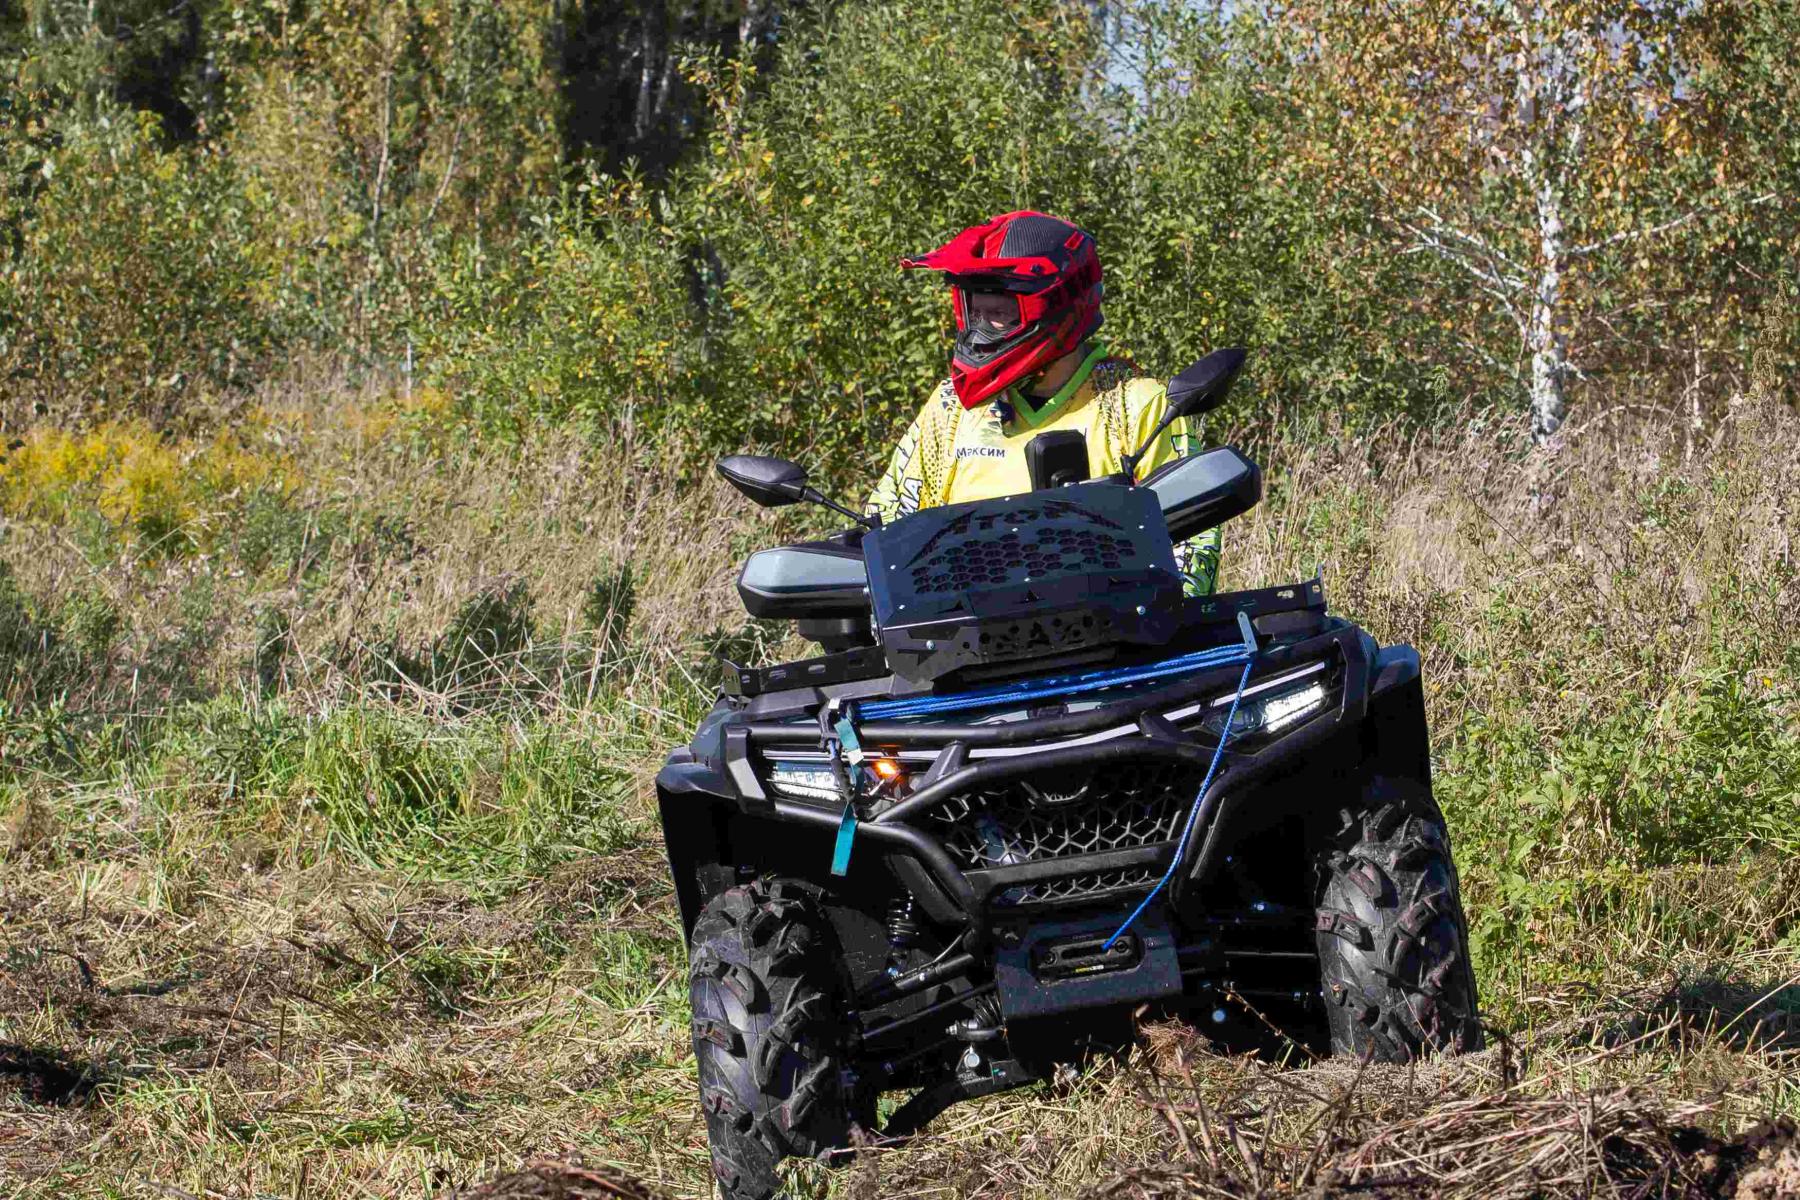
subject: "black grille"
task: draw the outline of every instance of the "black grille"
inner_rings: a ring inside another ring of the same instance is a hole
[[[1149,890],[1159,876],[1159,871],[1151,865],[1081,873],[1008,888],[997,897],[995,903],[1000,906],[1012,906],[1047,903],[1071,903],[1114,894]]]
[[[960,794],[932,811],[931,818],[951,855],[966,869],[1002,867],[1172,842],[1199,786],[1200,775],[1187,767],[1148,763],[1098,767],[1084,772],[1063,771]]]
[[[971,537],[953,542],[925,558],[911,570],[913,587],[918,594],[960,592],[970,588],[1014,584],[1076,570],[1118,569],[1140,565],[1131,541],[1097,528],[1028,528],[1023,534],[1010,526],[1007,532],[988,538]],[[1037,514],[1028,510],[1020,514],[1007,514],[1007,519],[1033,520]]]

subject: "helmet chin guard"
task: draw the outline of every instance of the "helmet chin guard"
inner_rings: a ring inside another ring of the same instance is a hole
[[[901,260],[902,267],[941,271],[949,278],[958,333],[953,348],[951,376],[954,389],[964,408],[972,408],[1023,379],[1039,374],[1062,356],[1074,351],[1100,327],[1101,269],[1092,235],[1061,219],[1029,210],[1000,215],[985,223],[965,229],[942,247],[923,255]],[[997,329],[972,317],[970,293],[1003,292],[1016,298],[1020,315],[1016,326]]]

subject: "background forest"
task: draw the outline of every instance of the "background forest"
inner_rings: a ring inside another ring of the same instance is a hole
[[[0,15],[7,258],[0,324],[8,429],[41,417],[143,416],[161,428],[195,420],[310,350],[442,382],[458,410],[499,431],[541,421],[634,424],[684,447],[808,437],[858,475],[942,364],[943,297],[892,264],[993,209],[1031,206],[1066,215],[1097,233],[1109,273],[1109,341],[1149,366],[1172,370],[1223,339],[1259,349],[1252,409],[1284,404],[1377,416],[1471,403],[1509,420],[1529,404],[1544,435],[1570,405],[1640,405],[1701,422],[1760,369],[1772,380],[1791,376],[1798,333],[1794,8],[1778,2],[1664,7],[1578,3],[1476,10],[1299,3],[1274,13],[1056,0],[982,5],[408,0],[397,4],[14,0]]]
[[[0,1194],[32,1196],[449,1196],[547,1154],[692,1197],[711,1186],[692,1090],[684,957],[647,781],[711,702],[716,653],[767,658],[799,648],[741,613],[730,583],[748,550],[816,527],[817,516],[750,512],[706,470],[715,452],[769,447],[858,496],[946,362],[947,297],[895,262],[998,210],[1040,207],[1093,230],[1106,268],[1108,346],[1163,374],[1222,344],[1253,350],[1238,396],[1205,431],[1265,463],[1267,498],[1225,532],[1225,588],[1324,574],[1333,607],[1424,655],[1437,790],[1458,845],[1492,1050],[1393,1075],[1218,1058],[1179,1030],[1151,1029],[1143,1053],[1067,1084],[968,1107],[914,1146],[864,1154],[848,1172],[797,1171],[799,1195],[1157,1196],[1330,1194],[1375,1177],[1402,1195],[1783,1195],[1714,1139],[1800,1110],[1800,409],[1800,74],[1796,2],[1249,5],[1059,0],[0,0]]]

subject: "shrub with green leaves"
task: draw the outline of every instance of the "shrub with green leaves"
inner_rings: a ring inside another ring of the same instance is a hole
[[[0,374],[8,380],[0,418],[16,426],[45,413],[65,422],[135,411],[165,421],[199,398],[253,379],[279,340],[279,326],[265,299],[272,274],[257,261],[253,208],[229,162],[216,153],[162,149],[151,117],[113,111],[90,125],[66,123],[58,145],[46,151],[37,170],[45,182],[16,221],[16,252],[0,268]]]

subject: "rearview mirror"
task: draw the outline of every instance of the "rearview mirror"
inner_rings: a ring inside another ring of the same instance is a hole
[[[1199,415],[1221,405],[1246,359],[1245,349],[1233,347],[1217,350],[1193,364],[1171,379],[1166,388],[1166,406],[1161,420],[1141,446],[1121,459],[1122,472],[1127,482],[1135,482],[1137,464],[1157,439],[1175,420]]]
[[[1231,347],[1214,351],[1176,375],[1167,385],[1168,411],[1177,417],[1190,417],[1215,409],[1224,402],[1231,386],[1245,362],[1246,352],[1243,348]]]
[[[718,472],[741,493],[762,507],[776,507],[790,505],[807,498],[807,472],[800,465],[787,460],[768,456],[738,454],[721,458],[716,465]]]

